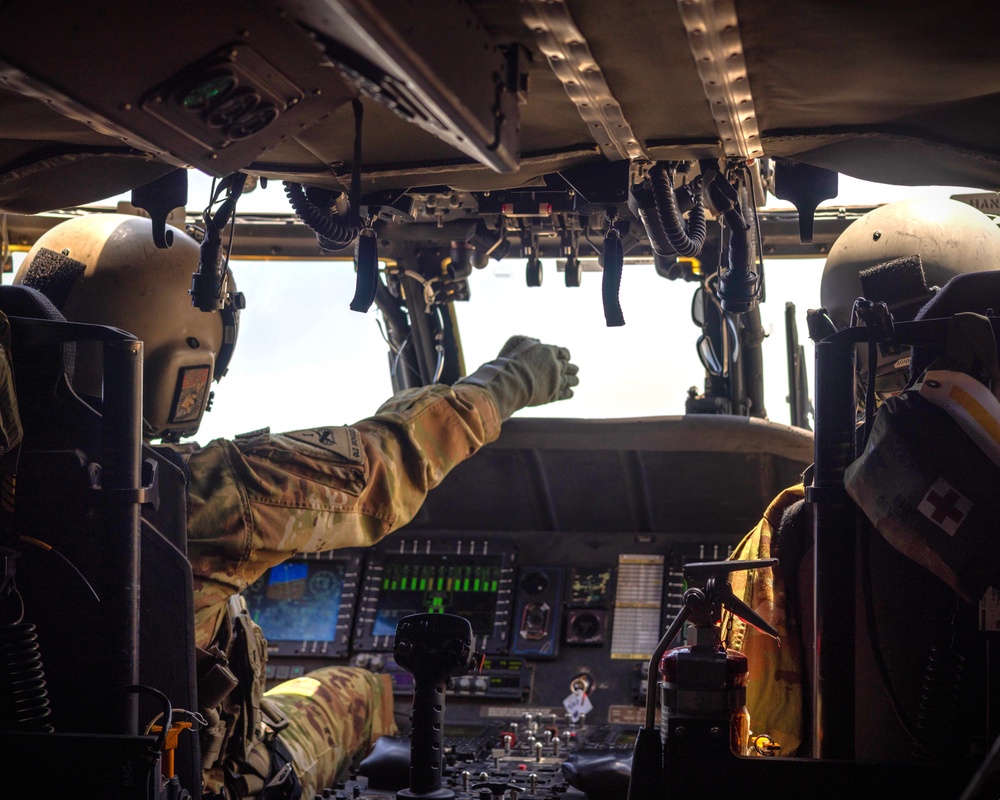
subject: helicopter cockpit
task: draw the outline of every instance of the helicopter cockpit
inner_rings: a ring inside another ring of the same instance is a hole
[[[987,798],[1000,782],[997,652],[1000,606],[989,517],[1000,419],[993,418],[999,264],[990,256],[941,288],[923,280],[934,250],[967,253],[968,227],[910,236],[904,220],[876,216],[883,199],[847,193],[861,182],[930,190],[994,230],[1000,209],[998,10],[983,6],[712,0],[600,4],[584,0],[302,0],[161,4],[90,0],[50,4],[0,2],[0,516],[0,764],[32,792],[128,799],[202,797],[204,670],[196,652],[187,543],[185,439],[227,439],[364,418],[393,393],[456,383],[515,333],[564,342],[582,369],[577,398],[504,421],[500,437],[448,475],[405,526],[373,546],[294,554],[241,594],[267,640],[267,687],[334,665],[364,668],[391,683],[398,727],[319,797],[609,800],[775,793],[880,796],[889,785],[911,797]],[[169,252],[178,230],[198,245],[185,305],[229,315],[219,393],[200,392],[204,424],[144,436],[141,342],[129,330],[72,321],[12,278],[37,242],[65,222],[109,213],[149,219],[150,248]],[[755,727],[755,666],[777,614],[802,648],[801,672],[781,687],[801,697],[801,736]],[[876,259],[841,317],[819,303],[826,257],[860,229],[869,244],[905,238],[904,251]],[[102,352],[100,403],[79,392],[74,379],[79,347]],[[761,516],[788,487],[798,487],[796,518]],[[464,641],[458,662],[441,665],[440,642]],[[904,507],[894,487],[920,483],[917,498]],[[941,387],[941,370],[974,379]],[[910,531],[929,520],[934,530],[914,543]],[[887,372],[910,377],[887,389]]]

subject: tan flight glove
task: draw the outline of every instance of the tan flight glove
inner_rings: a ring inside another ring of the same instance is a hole
[[[536,339],[523,336],[514,336],[507,341],[496,359],[483,365],[473,373],[457,382],[479,385],[489,390],[494,397],[502,421],[506,420],[518,409],[528,406],[536,406],[573,396],[572,387],[578,384],[578,367],[569,361],[571,353],[565,348],[543,344]]]

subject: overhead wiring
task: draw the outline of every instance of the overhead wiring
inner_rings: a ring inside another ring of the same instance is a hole
[[[703,248],[707,231],[700,176],[692,184],[690,188],[692,208],[688,219],[685,223],[674,187],[673,166],[659,161],[649,170],[649,178],[654,200],[656,215],[650,219],[655,219],[654,233],[659,241],[664,238],[678,255],[690,257],[697,256]]]
[[[763,242],[762,230],[759,213],[756,202],[751,203],[756,242],[756,260],[758,267],[758,297],[760,302],[764,302],[766,298],[766,287],[764,273]],[[748,194],[751,199],[757,196],[753,170],[744,165],[744,170],[750,190]]]
[[[393,363],[390,374],[393,378],[397,374],[398,366],[403,353],[410,340],[411,336],[409,333],[401,344],[396,352],[396,356]]]

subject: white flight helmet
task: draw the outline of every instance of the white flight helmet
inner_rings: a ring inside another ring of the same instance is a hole
[[[839,330],[852,324],[852,310],[856,299],[864,294],[861,273],[918,257],[923,270],[922,278],[916,281],[902,273],[886,272],[879,282],[896,322],[911,320],[936,291],[957,275],[1000,268],[1000,228],[987,216],[971,206],[954,200],[935,198],[917,198],[893,202],[872,210],[849,225],[832,246],[824,267],[821,283],[821,303]],[[876,368],[876,390],[880,395],[893,394],[903,389],[908,379],[910,359],[908,349],[901,353],[880,358]],[[859,347],[858,372],[867,371],[867,351]]]
[[[838,328],[848,327],[854,302],[862,293],[861,272],[884,263],[913,255],[920,256],[928,287],[941,287],[958,274],[1000,268],[1000,230],[988,216],[968,205],[951,199],[917,198],[893,202],[872,210],[851,224],[834,243],[827,258],[821,281],[821,302]],[[920,304],[904,313],[902,319],[912,319]]]
[[[32,287],[44,293],[69,321],[113,326],[133,334],[144,342],[143,418],[145,438],[172,441],[195,434],[210,400],[210,382],[224,376],[236,342],[241,298],[227,269],[223,289],[225,301],[221,309],[205,313],[192,306],[189,290],[199,263],[199,244],[186,233],[168,226],[173,235],[172,246],[164,250],[154,246],[150,220],[141,217],[98,213],[65,221],[42,235],[28,253],[13,283]],[[93,343],[79,343],[72,385],[80,395],[101,397],[102,371],[100,346]]]

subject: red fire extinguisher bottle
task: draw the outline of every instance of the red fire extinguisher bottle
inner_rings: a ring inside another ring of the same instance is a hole
[[[685,595],[685,606],[688,612],[686,643],[664,651],[659,663],[661,713],[660,734],[663,751],[665,773],[669,773],[671,763],[681,759],[689,760],[694,753],[720,752],[725,749],[738,756],[748,755],[750,746],[750,715],[746,705],[746,690],[749,674],[747,656],[723,646],[721,635],[721,615],[724,607],[764,632],[776,637],[778,632],[774,628],[734,595],[728,581],[728,574],[734,571],[774,565],[777,561],[771,559],[751,562],[708,562],[685,565],[684,571],[688,586]]]
[[[746,687],[749,673],[746,655],[723,647],[718,625],[700,625],[689,628],[687,644],[667,650],[660,662],[661,689],[661,738],[665,746],[670,735],[685,736],[695,732],[691,727],[704,728],[711,739],[720,743],[727,738],[730,750],[737,755],[747,755],[749,750],[750,717],[746,704]]]
[[[702,786],[710,786],[728,757],[749,754],[750,717],[746,705],[746,688],[749,675],[746,656],[723,646],[721,636],[721,617],[723,607],[759,630],[777,638],[777,631],[734,594],[727,578],[731,572],[776,566],[777,558],[746,561],[701,562],[684,565],[685,590],[683,606],[658,643],[647,666],[648,686],[644,722],[637,735],[627,800],[644,800],[669,796],[682,787],[676,782],[681,776],[697,774]],[[679,646],[670,647],[687,624],[687,642]],[[657,736],[655,699],[660,698],[661,717]]]

